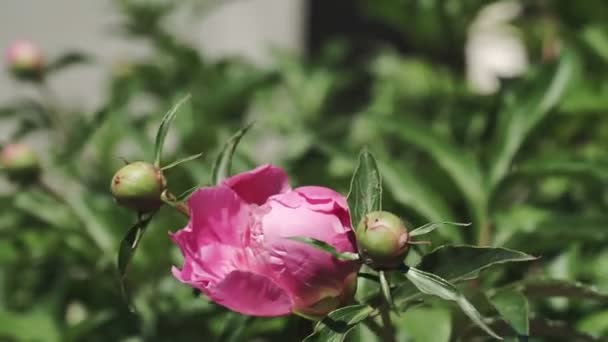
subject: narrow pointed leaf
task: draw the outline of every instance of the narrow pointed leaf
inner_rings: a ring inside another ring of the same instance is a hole
[[[137,222],[129,229],[120,244],[118,257],[117,260],[117,265],[121,289],[123,295],[129,307],[129,310],[133,312],[135,311],[126,287],[126,282],[128,267],[139,244],[147,226],[149,224],[155,213],[153,213],[145,218],[139,218]]]
[[[368,305],[354,305],[341,308],[332,312],[316,325],[313,333],[304,339],[303,342],[343,342],[346,336],[355,326],[368,317],[376,310]]]
[[[497,339],[502,339],[489,326],[484,323],[481,315],[477,310],[460,292],[456,287],[444,279],[431,273],[424,272],[414,268],[409,268],[405,275],[420,291],[426,294],[437,296],[443,299],[456,302],[464,313],[476,324],[491,336]]]
[[[385,301],[385,302],[389,304],[389,307],[393,307],[393,301],[391,293],[390,285],[387,279],[386,275],[384,271],[379,271],[379,277],[381,288]]]
[[[351,180],[350,189],[347,199],[350,211],[353,227],[356,227],[363,217],[370,212],[381,210],[382,192],[382,185],[379,170],[375,158],[365,147],[360,154],[358,164],[354,172]]]
[[[430,253],[423,256],[422,260],[415,266],[419,270],[432,273],[445,279],[451,282],[457,282],[476,278],[482,270],[499,264],[511,262],[523,262],[535,260],[536,258],[525,253],[504,248],[481,247],[471,246],[444,246],[436,249]],[[415,288],[410,282],[403,282],[396,287],[393,292],[393,297],[397,306],[400,306],[417,295]]]
[[[198,185],[196,186],[195,186],[186,190],[177,196],[176,196],[175,200],[179,202],[183,202],[185,201],[189,198],[191,194],[201,187],[202,186]]]
[[[513,328],[518,335],[518,339],[522,342],[526,341],[530,335],[529,322],[529,308],[528,301],[522,293],[517,291],[502,291],[490,298],[490,301],[494,307],[505,321]]]
[[[230,176],[232,160],[235,151],[237,146],[244,134],[253,126],[253,122],[240,130],[236,133],[227,141],[222,150],[216,159],[214,163],[212,174],[212,184],[219,184],[223,180]]]
[[[494,187],[505,178],[510,168],[513,159],[534,127],[544,119],[549,112],[560,100],[575,70],[576,59],[572,53],[565,50],[547,79],[541,76],[533,85],[536,89],[521,94],[522,100],[500,114],[497,138],[494,144],[493,159],[491,163],[489,178],[490,187]]]
[[[294,236],[296,237],[288,237],[287,239],[307,244],[313,247],[324,251],[329,253],[336,258],[340,260],[358,260],[360,256],[356,253],[346,252],[341,252],[337,251],[334,247],[327,243],[323,241],[317,239],[306,237]]]
[[[203,154],[204,153],[200,153],[193,155],[179,159],[170,164],[165,166],[160,169],[163,171],[168,170],[177,166],[183,163],[185,163],[189,161],[194,160],[202,156]]]
[[[538,258],[519,251],[504,248],[465,246],[442,246],[424,256],[422,260],[416,267],[421,270],[433,273],[450,281],[457,281],[475,278],[481,270],[497,264],[512,262],[532,261]]]
[[[398,122],[394,121],[378,120],[378,124],[382,130],[389,133],[393,133],[405,142],[414,146],[427,153],[435,162],[439,166],[446,171],[448,175],[460,189],[473,213],[477,214],[482,212],[487,201],[487,195],[485,183],[485,178],[478,161],[473,154],[457,145],[453,142],[438,134],[432,131],[428,125],[410,117],[402,116]]]
[[[173,106],[164,116],[158,129],[155,142],[154,153],[155,166],[159,167],[161,162],[163,146],[169,129],[173,120],[174,120],[180,108],[184,103],[190,99],[191,95],[186,95]]]
[[[508,288],[516,289],[522,292],[527,296],[532,297],[557,297],[577,299],[588,299],[606,303],[608,303],[608,293],[601,291],[592,285],[564,280],[554,279],[531,279],[516,283]]]
[[[466,227],[471,225],[471,223],[467,223],[445,222],[436,222],[434,223],[428,223],[411,231],[409,234],[411,236],[416,236],[423,235],[429,233],[438,228],[444,225],[450,225],[457,226]]]

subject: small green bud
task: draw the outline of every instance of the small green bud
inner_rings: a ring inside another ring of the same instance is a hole
[[[356,233],[359,252],[364,262],[371,267],[375,269],[388,269],[398,267],[406,256],[409,248],[409,236],[408,231],[403,222],[399,217],[391,213],[383,211],[376,211],[365,215],[357,227]]]
[[[18,40],[11,44],[8,49],[6,54],[7,62],[9,69],[17,79],[34,81],[38,81],[42,79],[45,67],[44,59],[41,50],[34,44],[26,40]]]
[[[40,165],[39,160],[36,154],[29,145],[16,143],[4,146],[0,155],[0,164],[3,169],[11,180],[21,183],[25,183],[30,182],[36,179],[40,170]]]
[[[158,209],[162,204],[161,195],[165,188],[166,182],[161,170],[148,163],[139,161],[128,164],[115,173],[111,183],[111,192],[118,203],[130,209],[140,212],[149,212]]]

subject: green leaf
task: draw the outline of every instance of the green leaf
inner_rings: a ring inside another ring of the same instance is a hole
[[[135,309],[132,303],[126,287],[127,270],[129,265],[145,231],[146,228],[156,212],[153,212],[144,218],[140,217],[137,221],[127,232],[120,244],[117,262],[117,266],[122,294],[129,307],[130,311],[134,312]]]
[[[385,272],[381,270],[378,274],[379,274],[379,278],[382,292],[385,302],[392,308],[394,305],[392,297],[390,285],[386,276]]]
[[[336,250],[333,246],[323,241],[316,239],[307,237],[296,236],[292,237],[287,237],[287,239],[299,242],[304,243],[313,247],[324,251],[329,253],[336,258],[340,260],[359,260],[359,256],[357,253],[347,252],[340,252]]]
[[[403,327],[402,333],[407,335],[410,339],[402,338],[398,335],[398,341],[408,341],[412,339],[416,341],[449,342],[452,334],[452,314],[447,308],[435,307],[413,307],[407,311],[407,314],[403,315],[400,320]]]
[[[87,334],[89,334],[93,331],[109,321],[113,316],[112,311],[108,310],[103,310],[94,313],[90,315],[85,319],[74,326],[68,327],[64,334],[64,341],[74,342],[81,341],[87,337]]]
[[[14,206],[50,225],[60,229],[76,229],[80,228],[78,218],[74,217],[74,216],[67,206],[60,203],[49,195],[38,190],[32,189],[33,190],[19,192],[15,197],[14,202]]]
[[[212,177],[212,184],[219,184],[223,180],[230,176],[232,159],[237,146],[244,134],[253,126],[253,122],[241,129],[230,138],[225,144],[222,150],[216,159],[213,166]]]
[[[0,313],[0,336],[10,341],[48,341],[50,342],[61,341],[59,328],[51,313],[44,311],[32,311],[23,313],[11,312],[3,310]]]
[[[508,287],[509,288],[519,291],[530,297],[558,297],[578,299],[589,299],[608,303],[608,293],[600,291],[594,286],[592,285],[569,281],[556,279],[529,279],[514,284]]]
[[[522,252],[500,247],[485,247],[467,246],[463,245],[461,246],[443,246],[436,249],[430,253],[424,256],[421,262],[415,267],[421,270],[428,271],[447,279],[452,282],[476,278],[479,272],[493,265],[511,262],[531,261],[538,258]]]
[[[530,334],[529,323],[529,308],[528,301],[522,293],[517,291],[501,291],[490,298],[490,301],[494,307],[505,321],[513,328],[518,335],[518,339],[522,342],[526,342]]]
[[[602,181],[608,180],[608,161],[604,160],[586,160],[579,157],[565,155],[564,151],[560,151],[559,155],[541,156],[535,156],[533,160],[528,160],[519,165],[515,171],[518,174],[529,175],[534,176],[561,175],[576,177],[581,177],[590,176]]]
[[[177,196],[176,196],[175,200],[178,202],[183,202],[187,200],[193,192],[194,192],[202,186],[198,185],[196,186],[195,186],[186,190]]]
[[[497,137],[493,151],[489,177],[490,187],[493,188],[504,179],[510,168],[513,159],[532,130],[548,113],[559,101],[564,93],[567,85],[571,79],[575,66],[575,58],[573,54],[565,50],[551,74],[550,80],[540,77],[532,92],[527,91],[521,95],[523,100],[512,107],[507,108],[506,112],[501,113]]]
[[[382,204],[382,185],[380,175],[375,158],[365,147],[360,153],[358,164],[351,179],[350,188],[347,198],[351,216],[352,227],[356,227],[364,216],[368,213],[381,210]]]
[[[88,63],[92,62],[92,56],[82,52],[77,52],[69,52],[62,55],[57,58],[50,63],[46,69],[47,72],[52,72],[57,71],[76,64]]]
[[[191,95],[186,95],[175,104],[164,116],[158,129],[155,142],[154,153],[155,166],[160,167],[163,147],[168,131],[172,122],[175,118],[177,114],[179,109],[184,103],[190,99]]]
[[[460,292],[456,287],[447,281],[440,277],[431,273],[424,272],[414,268],[409,268],[405,275],[413,284],[419,290],[425,294],[438,296],[443,299],[456,302],[464,313],[476,324],[491,336],[501,340],[502,338],[495,333],[492,329],[484,323],[481,315],[477,310]]]
[[[466,223],[446,222],[437,222],[433,223],[428,223],[413,230],[409,233],[410,237],[422,235],[429,233],[443,225],[450,225],[466,227],[471,225],[471,223]]]
[[[194,160],[202,156],[203,154],[204,153],[200,153],[193,155],[179,159],[170,164],[165,166],[160,169],[163,171],[168,170],[177,166],[183,163],[185,163],[189,161]]]
[[[234,312],[229,312],[228,316],[225,320],[225,324],[222,330],[222,332],[217,341],[233,342],[237,342],[245,340],[245,335],[246,329],[248,325],[255,317],[242,315],[238,313]]]
[[[65,144],[59,152],[59,157],[63,159],[74,159],[78,153],[79,153],[86,147],[88,142],[94,137],[97,130],[102,127],[105,121],[116,113],[106,108],[104,108],[94,113],[93,117],[87,120],[84,116],[80,116],[74,119],[69,128],[65,133]]]
[[[347,334],[359,323],[371,315],[376,310],[368,305],[354,305],[341,308],[332,312],[316,325],[313,333],[304,339],[303,342],[343,342]]]
[[[426,179],[413,174],[411,170],[402,166],[395,162],[387,163],[380,160],[378,165],[381,172],[385,190],[390,194],[397,203],[413,209],[431,221],[440,221],[454,218],[454,214],[452,213],[448,204],[443,197],[432,190]],[[456,243],[463,243],[463,238],[461,232],[457,230],[439,230],[441,235]]]
[[[478,219],[476,220],[481,220],[484,212],[487,200],[487,195],[484,181],[485,179],[480,166],[473,154],[466,150],[461,149],[454,143],[435,133],[430,130],[429,126],[417,121],[411,117],[401,116],[398,121],[392,120],[377,120],[377,122],[384,131],[392,133],[396,135],[404,141],[419,148],[429,154],[438,165],[447,172],[459,188],[467,200],[469,206]]]
[[[464,280],[473,279],[477,277],[479,272],[494,265],[510,262],[519,262],[535,260],[536,258],[522,252],[503,248],[482,247],[468,246],[442,246],[424,256],[416,268],[423,271],[430,272],[451,282],[458,282]],[[414,287],[406,282],[398,285],[393,293],[397,306],[414,297],[416,293]]]

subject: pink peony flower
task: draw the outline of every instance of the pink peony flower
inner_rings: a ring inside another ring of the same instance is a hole
[[[328,253],[303,243],[287,239],[296,236],[310,237],[322,240],[334,246],[339,252],[355,252],[356,248],[346,198],[331,189],[317,186],[308,186],[291,189],[285,171],[270,165],[264,165],[253,170],[239,174],[224,181],[221,185],[198,189],[188,201],[191,217],[186,227],[171,236],[173,240],[179,247],[185,259],[183,269],[173,268],[173,275],[182,282],[199,289],[217,303],[240,313],[256,316],[280,316],[294,312],[312,318],[318,318],[348,302],[354,293],[359,261],[339,261]]]

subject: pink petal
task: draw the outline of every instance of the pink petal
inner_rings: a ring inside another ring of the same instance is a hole
[[[233,271],[220,283],[215,287],[210,289],[207,293],[212,300],[230,309],[247,315],[268,317],[273,316],[280,316],[290,314],[292,310],[292,302],[287,293],[267,277],[249,272],[245,271]]]
[[[309,237],[328,242],[341,252],[354,252],[355,248],[349,223],[346,227],[336,215],[320,211],[315,211],[305,206],[298,207],[294,209],[283,205],[278,197],[270,200],[271,210],[261,218],[265,256],[274,273],[280,275],[276,280],[284,288],[297,297],[299,304],[309,304],[317,301],[321,297],[329,292],[333,295],[337,295],[342,290],[345,278],[357,270],[360,265],[356,262],[339,261],[328,253],[302,243],[286,239],[295,236]]]
[[[270,164],[266,164],[248,172],[244,172],[229,178],[222,183],[234,190],[245,202],[260,205],[264,204],[270,196],[287,192],[290,188],[287,175],[283,170]]]
[[[239,197],[236,193],[226,186],[220,186],[216,187],[198,189],[190,198],[188,202],[191,218],[189,223],[190,231],[185,229],[177,233],[176,239],[185,241],[193,248],[207,244],[214,243],[218,243],[236,246],[242,246],[247,244],[249,238],[248,234],[251,217],[249,208]]]
[[[293,190],[307,199],[311,204],[322,204],[326,203],[333,202],[343,209],[348,210],[348,205],[345,197],[341,194],[329,188],[318,186],[302,186],[304,187],[299,187]]]
[[[294,189],[294,192],[301,196],[305,201],[307,205],[311,210],[323,212],[336,215],[340,220],[344,226],[350,228],[351,222],[348,205],[345,197],[332,189],[318,186],[305,186]]]
[[[192,249],[188,245],[186,249],[173,236],[174,241],[179,245],[185,258],[182,270],[173,267],[172,271],[173,275],[179,280],[185,283],[201,289],[205,288],[210,284],[216,284],[222,281],[225,276],[236,269],[247,269],[249,266],[246,250],[238,247],[234,247],[227,245],[213,244],[201,246],[197,249]]]

